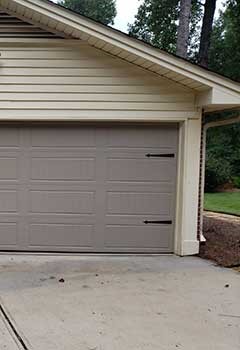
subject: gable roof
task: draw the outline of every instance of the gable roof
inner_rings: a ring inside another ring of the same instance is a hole
[[[221,105],[226,104],[230,106],[240,105],[240,84],[220,75],[193,64],[189,62],[127,35],[110,27],[104,25],[63,7],[48,0],[0,0],[0,6],[4,11],[25,21],[34,24],[42,29],[47,30],[61,37],[68,39],[77,39],[86,42],[90,45],[141,67],[192,89],[199,95],[199,106],[215,104]],[[211,89],[211,95],[208,94]],[[219,98],[219,91],[221,93]]]

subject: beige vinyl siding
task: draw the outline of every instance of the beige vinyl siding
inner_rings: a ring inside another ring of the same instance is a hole
[[[15,48],[5,46],[1,48],[0,67],[0,98],[1,118],[52,119],[60,118],[65,119],[77,118],[84,119],[113,119],[139,118],[148,120],[166,117],[167,118],[181,115],[194,117],[196,111],[195,104],[195,96],[192,90],[155,75],[122,60],[106,54],[99,50],[86,45],[78,47],[59,44],[53,47],[46,44],[38,44],[41,46],[31,45],[20,46]]]
[[[12,37],[17,38],[15,37],[22,38],[56,38],[58,37],[54,34],[39,27],[32,24],[26,22],[14,16],[12,16],[3,11],[0,10],[0,38],[10,38]]]
[[[239,84],[188,62],[137,40],[111,28],[100,24],[85,17],[61,7],[50,1],[34,0],[1,0],[1,8],[6,12],[23,20],[62,37],[70,39],[77,39],[83,42],[88,42],[90,46],[98,48],[105,52],[119,57],[127,61],[144,68],[161,76],[164,76],[196,91],[196,93],[209,93],[211,89],[223,88],[227,94],[231,91],[239,98]],[[9,43],[9,37],[4,41]],[[200,108],[207,106],[204,103]],[[229,105],[229,98],[227,100]]]

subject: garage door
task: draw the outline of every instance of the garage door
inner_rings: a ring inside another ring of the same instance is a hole
[[[56,126],[29,125],[12,127],[2,126],[0,130],[0,250],[39,251],[112,252],[173,252],[174,213],[178,132],[177,126],[130,126],[104,127],[68,125]]]

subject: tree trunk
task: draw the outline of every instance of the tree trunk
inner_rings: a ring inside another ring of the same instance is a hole
[[[204,15],[202,29],[201,34],[200,47],[199,54],[199,58],[198,60],[200,65],[205,66],[203,67],[208,67],[208,59],[209,49],[211,41],[211,37],[212,33],[214,16],[216,7],[216,0],[206,0],[205,5]]]
[[[180,13],[178,30],[177,39],[177,55],[183,58],[187,58],[188,43],[189,33],[190,20],[191,12],[191,0],[181,0],[180,3]]]

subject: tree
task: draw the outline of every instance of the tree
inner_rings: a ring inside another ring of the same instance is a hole
[[[130,35],[151,43],[155,46],[173,53],[176,52],[177,25],[176,23],[179,13],[178,0],[145,0],[139,7],[137,15],[135,16],[135,20],[133,24],[129,26],[129,33]]]
[[[216,0],[206,0],[205,5],[204,15],[200,42],[199,57],[198,61],[201,66],[208,67],[208,61],[209,49],[211,41],[211,36],[213,27],[213,23],[216,6]]]
[[[114,24],[114,17],[115,19],[117,13],[116,8],[116,1],[114,0],[60,0],[59,4],[74,11],[78,12],[81,14],[91,18],[102,23],[106,25],[110,24]]]
[[[176,51],[177,55],[183,58],[187,58],[188,50],[188,43],[190,28],[191,9],[192,1],[190,0],[181,0],[180,2],[180,6],[179,23],[177,37],[177,47]]]
[[[214,191],[217,187],[226,183],[233,179],[235,176],[238,177],[240,176],[240,150],[239,146],[240,132],[240,123],[231,125],[212,128],[208,130],[207,137],[206,169],[206,179],[205,183],[206,191]]]
[[[209,55],[209,68],[215,71],[225,75],[233,79],[240,81],[240,1],[238,0],[228,0],[223,11],[222,10],[219,17],[214,23]],[[221,182],[225,181],[230,177],[233,181],[236,176],[236,183],[239,187],[240,179],[240,149],[239,145],[240,135],[240,123],[231,126],[215,128],[209,130],[207,140],[207,151],[206,174],[208,177],[208,186],[215,190],[216,180],[217,179],[219,185],[219,175],[225,175],[221,177]],[[223,165],[221,168],[216,166],[216,162]],[[215,159],[215,164],[213,167],[213,163],[212,159]]]
[[[171,53],[176,53],[177,43],[178,19],[179,21],[180,11],[179,0],[144,0],[139,8],[133,24],[129,26],[129,34],[152,44]],[[202,17],[202,4],[197,0],[191,0],[191,11],[189,31],[189,35],[187,39],[188,49],[188,53],[191,58],[195,56],[195,52],[198,47],[197,41],[198,43],[199,24]]]
[[[234,0],[229,0],[226,4],[225,11],[222,11],[219,17],[214,26],[210,49],[209,58],[209,68],[220,73],[225,75],[235,80],[240,81],[240,13],[240,1]]]

